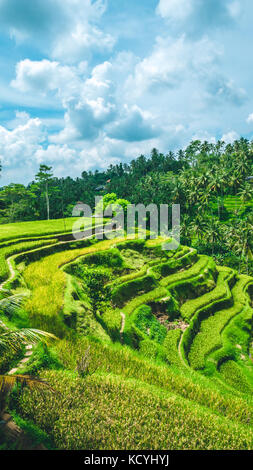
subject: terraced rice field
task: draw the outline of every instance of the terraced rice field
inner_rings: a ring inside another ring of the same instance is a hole
[[[2,262],[2,278],[13,292],[25,294],[21,319],[31,326],[52,332],[60,339],[45,350],[40,344],[20,373],[37,373],[46,378],[61,395],[58,400],[48,391],[41,397],[37,391],[27,391],[23,393],[18,410],[23,419],[31,420],[50,437],[56,448],[67,449],[253,449],[253,366],[251,356],[253,279],[228,268],[216,266],[211,257],[200,255],[190,247],[180,246],[174,251],[163,250],[165,240],[142,240],[121,238],[99,241],[92,238],[75,241],[53,234],[53,228],[49,237],[25,238],[24,233],[9,243],[3,241],[0,250]],[[0,318],[10,326],[17,327],[17,318],[2,312]],[[12,272],[8,281],[9,259],[11,260]],[[88,356],[89,367],[82,367]]]
[[[223,199],[223,203],[226,210],[232,215],[235,213],[241,214],[248,208],[252,208],[253,204],[253,200],[247,201],[243,201],[239,196],[235,196],[229,195],[231,196],[225,196]],[[214,210],[218,211],[218,205],[217,201],[213,201],[211,204]]]

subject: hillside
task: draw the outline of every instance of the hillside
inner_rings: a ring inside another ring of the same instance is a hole
[[[3,288],[22,298],[22,307],[3,311],[0,318],[8,328],[34,327],[54,333],[59,339],[45,346],[41,343],[34,347],[28,361],[20,362],[22,351],[1,357],[1,372],[6,372],[18,364],[18,373],[39,375],[49,383],[53,390],[24,389],[19,399],[15,393],[9,405],[19,424],[33,435],[39,432],[41,439],[53,448],[70,449],[253,449],[253,366],[251,357],[253,278],[226,267],[216,265],[211,257],[199,255],[195,249],[180,245],[176,251],[163,250],[165,240],[121,239],[98,241],[93,238],[75,241],[69,233],[63,239],[44,228],[41,236],[34,230],[30,232],[17,224],[16,241],[2,242],[0,246]]]

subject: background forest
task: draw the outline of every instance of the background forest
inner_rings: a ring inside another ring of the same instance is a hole
[[[243,138],[228,145],[220,141],[215,144],[197,140],[190,143],[187,148],[176,153],[170,152],[164,155],[154,148],[148,158],[142,155],[129,163],[112,165],[105,171],[83,172],[79,178],[58,178],[54,176],[52,168],[42,164],[33,181],[27,186],[20,184],[11,184],[2,188],[0,192],[0,205],[1,223],[7,223],[32,220],[54,219],[71,216],[73,208],[79,200],[94,207],[95,196],[116,193],[118,198],[127,200],[134,204],[181,204],[181,242],[196,247],[200,253],[212,255],[218,263],[235,268],[244,273],[253,274],[253,258],[252,254],[253,244],[253,179],[249,178],[253,175],[253,143]]]

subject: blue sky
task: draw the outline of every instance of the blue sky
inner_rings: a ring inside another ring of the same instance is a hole
[[[31,181],[41,162],[52,165],[57,176],[79,176],[83,170],[102,169],[113,163],[129,161],[142,153],[149,154],[154,146],[164,153],[185,146],[193,139],[230,142],[242,135],[251,139],[253,134],[253,68],[252,40],[253,0],[26,0],[0,0],[0,157],[3,165],[1,185],[12,182],[27,183]]]

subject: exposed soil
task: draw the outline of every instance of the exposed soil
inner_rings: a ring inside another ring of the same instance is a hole
[[[155,315],[158,321],[164,326],[165,326],[168,331],[171,330],[179,329],[183,331],[185,331],[188,327],[189,325],[182,320],[178,320],[171,322],[170,323],[168,315],[162,313],[156,313]]]

